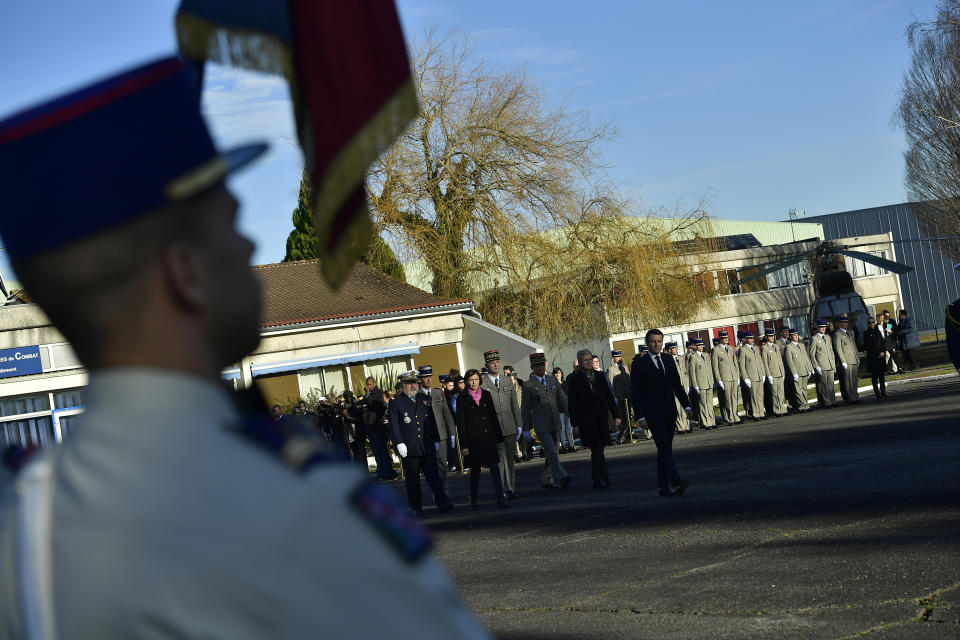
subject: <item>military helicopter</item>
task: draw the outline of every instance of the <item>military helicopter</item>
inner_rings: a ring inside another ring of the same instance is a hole
[[[899,275],[913,271],[913,267],[854,249],[874,244],[843,245],[832,241],[822,241],[812,249],[755,266],[763,268],[739,279],[740,285],[809,259],[812,269],[812,281],[816,298],[811,306],[808,318],[812,328],[819,319],[833,319],[845,313],[850,320],[850,326],[858,337],[867,327],[867,310],[864,300],[856,291],[851,274],[846,270],[844,256],[855,258]]]

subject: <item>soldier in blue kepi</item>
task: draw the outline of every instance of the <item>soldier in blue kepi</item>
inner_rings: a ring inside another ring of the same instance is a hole
[[[262,401],[250,416],[219,380],[222,369],[245,358],[259,343],[260,289],[249,263],[254,245],[236,230],[237,202],[223,182],[228,174],[265,152],[259,142],[221,153],[214,146],[199,109],[199,98],[189,69],[179,58],[167,58],[126,72],[0,121],[0,235],[20,281],[70,343],[90,374],[86,410],[70,440],[27,463],[0,501],[0,637],[42,638],[61,636],[98,638],[213,637],[233,638],[388,637],[488,638],[486,632],[459,601],[444,570],[429,551],[429,536],[386,487],[369,483],[360,468],[329,457],[317,435],[271,419]],[[377,615],[365,615],[368,600],[377,602]],[[35,215],[38,197],[44,201],[44,215]]]
[[[390,402],[387,413],[392,442],[401,460],[405,476],[406,490],[410,508],[418,515],[422,515],[422,494],[420,480],[421,470],[434,496],[438,511],[442,513],[453,508],[454,504],[443,488],[438,469],[437,454],[440,444],[440,439],[430,397],[419,393],[418,371],[412,370],[398,375],[402,390]]]

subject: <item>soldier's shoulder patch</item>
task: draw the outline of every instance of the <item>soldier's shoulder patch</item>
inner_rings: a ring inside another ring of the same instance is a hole
[[[350,504],[363,518],[371,526],[378,531],[388,544],[408,562],[416,563],[426,554],[432,544],[429,533],[419,520],[410,512],[390,490],[383,486],[372,482],[365,482],[351,495]]]
[[[331,452],[325,442],[317,435],[304,430],[287,422],[277,422],[265,416],[245,416],[231,429],[237,435],[271,453],[293,470],[302,473],[315,466],[326,462],[342,460],[342,456]]]

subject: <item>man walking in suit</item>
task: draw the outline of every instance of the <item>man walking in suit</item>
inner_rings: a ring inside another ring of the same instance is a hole
[[[686,389],[688,378],[688,371],[685,357],[679,355],[679,345],[675,342],[666,343],[665,351],[674,361],[682,383]],[[691,428],[690,416],[684,411],[684,407],[679,405],[677,400],[678,408],[675,420],[675,432],[678,434],[690,432]]]
[[[518,401],[517,391],[511,378],[501,374],[499,350],[488,350],[484,355],[487,372],[483,377],[481,387],[490,392],[503,436],[503,442],[497,444],[500,460],[499,468],[506,499],[514,499],[519,495],[515,490],[515,459],[517,451],[517,439],[522,431],[522,418]]]
[[[618,414],[615,400],[605,377],[602,373],[593,369],[593,355],[588,349],[581,349],[577,355],[580,366],[567,378],[568,392],[568,406],[573,423],[579,426],[583,445],[591,448],[591,469],[594,489],[605,489],[611,486],[603,449],[609,440],[608,416]],[[621,421],[619,417],[615,419],[616,427],[620,426]]]
[[[436,423],[430,400],[418,392],[418,371],[408,371],[398,376],[402,389],[389,403],[387,412],[392,441],[401,459],[405,476],[406,489],[410,508],[419,515],[423,515],[420,476],[421,470],[434,496],[438,511],[442,513],[455,506],[443,489],[439,475],[436,454],[439,447]]]
[[[795,328],[789,328],[790,341],[784,352],[784,363],[787,376],[792,379],[792,390],[793,396],[791,404],[795,411],[804,412],[809,410],[806,393],[808,380],[812,372],[811,364],[807,353],[799,342],[799,331]]]
[[[840,379],[840,385],[844,398],[851,404],[861,404],[858,389],[858,376],[859,352],[853,336],[849,331],[849,317],[841,316],[838,320],[839,326],[834,335],[835,361],[840,368],[837,373]]]
[[[692,343],[694,348],[688,360],[688,384],[691,396],[691,404],[694,408],[696,414],[695,419],[701,429],[708,430],[715,428],[715,421],[713,405],[713,394],[714,380],[710,361],[704,351],[704,343],[702,339],[694,339]]]
[[[816,388],[819,408],[832,408],[835,396],[834,385],[834,374],[836,366],[836,360],[832,344],[826,333],[826,321],[818,320],[816,333],[812,336],[808,353],[812,365],[817,375]]]
[[[448,492],[447,478],[448,468],[448,446],[455,446],[456,428],[452,413],[442,390],[432,386],[433,378],[433,370],[431,365],[426,365],[418,368],[418,375],[420,386],[419,395],[425,396],[430,400],[437,429],[438,435],[437,459],[439,476],[445,493]]]
[[[769,327],[765,333],[766,340],[761,348],[761,354],[766,370],[766,392],[769,398],[770,411],[767,416],[777,417],[787,414],[787,407],[785,401],[785,389],[784,385],[785,375],[781,343],[775,339],[774,330]]]
[[[636,420],[642,425],[647,425],[652,432],[657,449],[657,479],[659,496],[681,496],[690,483],[680,477],[673,455],[672,446],[678,402],[682,405],[684,411],[689,415],[690,403],[673,358],[661,353],[663,342],[663,333],[658,329],[650,329],[644,338],[649,351],[646,357],[634,360],[632,370],[632,397]]]
[[[711,358],[712,371],[721,399],[721,419],[723,423],[731,425],[740,423],[738,412],[738,396],[739,374],[735,350],[729,345],[729,332],[723,329],[719,334],[720,343],[715,346]]]
[[[546,374],[546,361],[544,353],[534,353],[529,356],[532,371],[530,377],[523,385],[521,406],[525,431],[535,431],[541,443],[546,459],[545,467],[549,468],[552,476],[551,486],[567,489],[570,481],[569,475],[560,463],[557,448],[557,443],[561,427],[559,411],[560,406],[567,404],[559,382],[554,376]]]

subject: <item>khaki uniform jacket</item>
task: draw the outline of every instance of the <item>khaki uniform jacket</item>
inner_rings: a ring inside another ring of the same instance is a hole
[[[739,379],[739,371],[735,349],[729,345],[718,344],[713,350],[711,355],[713,376],[716,381],[720,381],[727,382]]]
[[[686,387],[688,382],[689,376],[686,354],[680,354],[676,356],[673,356],[682,382]]]
[[[712,389],[715,382],[713,374],[709,355],[706,353],[694,352],[690,357],[687,365],[688,373],[688,384],[691,388],[696,387],[701,390]]]
[[[767,369],[759,349],[755,346],[745,345],[740,349],[739,358],[739,370],[741,379],[748,379],[756,383],[762,382],[767,376]]]
[[[814,369],[818,367],[823,370],[835,370],[837,365],[835,356],[831,342],[827,336],[816,333],[810,340],[810,345],[808,351],[808,355],[811,363]]]
[[[778,378],[784,377],[784,361],[782,351],[779,344],[775,343],[764,343],[761,348],[761,352],[767,371],[767,375],[771,377]]]
[[[481,387],[489,391],[491,395],[498,420],[500,424],[503,436],[517,436],[517,428],[523,425],[517,393],[517,389],[510,378],[501,373],[499,377],[499,391],[495,385],[493,379],[488,375],[483,376]]]
[[[784,356],[784,361],[786,372],[789,376],[798,375],[801,377],[808,376],[812,373],[812,369],[810,361],[803,347],[799,342],[795,343],[791,342],[786,348]]]
[[[538,434],[559,432],[561,427],[559,412],[560,407],[566,405],[566,398],[557,379],[549,373],[545,375],[545,384],[542,384],[535,374],[531,373],[529,379],[525,381],[522,388],[523,400],[521,404],[523,419],[523,426],[525,430],[535,430]]]
[[[311,448],[293,446],[274,451],[237,431],[243,419],[232,399],[220,386],[192,376],[144,368],[120,368],[91,373],[86,410],[70,440],[44,454],[52,470],[51,544],[53,624],[65,637],[90,638],[326,638],[490,638],[460,601],[444,569],[430,552],[413,563],[398,550],[403,539],[387,537],[364,507],[368,474],[353,465],[330,460],[308,464]],[[25,638],[17,573],[15,501],[5,500],[0,513],[0,638]],[[369,602],[377,602],[377,615],[365,615]]]
[[[859,364],[859,353],[852,335],[843,331],[842,329],[838,329],[834,335],[834,345],[836,360],[838,364],[844,362],[850,365]]]

